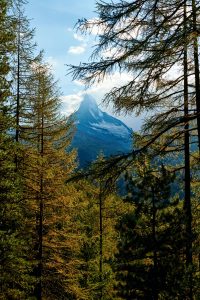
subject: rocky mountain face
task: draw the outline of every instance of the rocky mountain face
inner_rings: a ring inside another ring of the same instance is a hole
[[[104,112],[99,109],[95,99],[88,95],[86,95],[81,103],[79,108],[72,116],[75,122],[76,128],[76,132],[72,142],[72,147],[77,148],[78,154],[79,165],[81,168],[86,166],[91,162],[95,160],[101,151],[107,158],[111,155],[115,155],[128,152],[131,150],[132,140],[132,130],[128,127],[121,121]]]

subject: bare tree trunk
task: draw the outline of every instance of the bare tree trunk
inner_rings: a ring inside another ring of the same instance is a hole
[[[99,262],[99,271],[100,289],[100,299],[103,299],[103,289],[102,285],[103,279],[103,273],[102,275],[103,269],[103,215],[102,217],[103,201],[102,184],[100,181],[100,185],[99,202],[99,223],[100,225],[99,230],[100,235],[99,254],[100,255]]]
[[[194,40],[193,44],[194,56],[195,77],[196,101],[197,121],[198,138],[199,152],[200,154],[200,78],[199,74],[200,70],[199,68],[198,45],[197,24],[196,7],[196,1],[194,0],[192,0],[192,5],[193,23],[193,30]]]
[[[155,195],[154,188],[152,188],[152,200],[153,210],[152,227],[152,231],[154,247],[153,254],[153,277],[154,275],[153,282],[153,300],[158,300],[158,282],[157,278],[158,274],[158,266],[157,253],[156,230],[156,210],[155,199]]]
[[[186,236],[186,265],[189,269],[189,291],[188,293],[189,299],[193,300],[192,281],[192,271],[190,271],[190,266],[191,268],[193,260],[192,257],[192,224],[191,201],[191,188],[190,165],[190,137],[189,133],[188,110],[188,63],[187,44],[185,44],[184,51],[184,115],[185,119],[184,132],[184,138],[185,160],[185,193],[184,206],[185,214]],[[187,16],[187,12],[186,8],[187,0],[185,0],[184,7],[184,29],[186,34],[187,25],[186,22]]]
[[[15,140],[17,144],[18,145],[19,141],[19,127],[20,109],[20,14],[18,20],[17,45],[17,82],[16,99],[16,114],[15,119],[16,117],[16,122],[15,127],[16,125],[15,136]],[[18,154],[19,153],[16,153],[15,156],[15,165],[16,173],[18,170]],[[18,146],[16,151],[18,152]]]

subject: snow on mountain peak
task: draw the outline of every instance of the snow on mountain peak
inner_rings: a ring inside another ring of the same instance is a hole
[[[103,130],[108,132],[106,133],[112,134],[116,136],[118,136],[125,137],[130,136],[130,132],[129,128],[128,128],[122,124],[117,124],[109,122],[107,122],[104,120],[101,121],[103,122],[95,123],[91,123],[91,128],[92,126],[93,130]]]
[[[77,130],[73,139],[72,146],[78,149],[78,154],[80,165],[81,167],[89,162],[96,159],[100,151],[104,151],[103,152],[105,156],[115,155],[121,153],[125,153],[129,152],[132,146],[132,130],[123,123],[123,122],[107,113],[100,110],[94,98],[86,94],[79,108],[74,115],[76,122],[76,126]]]
[[[87,93],[84,97],[83,101],[81,102],[79,110],[85,109],[93,111],[97,111],[98,109],[98,108],[97,104],[95,100],[91,95],[90,97]]]
[[[83,119],[83,118],[89,122],[90,120],[91,122],[91,118],[94,119],[95,119],[103,117],[103,112],[99,109],[97,104],[95,100],[92,96],[86,94],[84,97],[83,101],[81,103],[79,108],[77,112],[79,118]]]
[[[77,118],[79,121],[78,127],[83,126],[85,127],[85,131],[87,127],[87,131],[94,132],[94,134],[102,132],[102,134],[110,135],[118,137],[124,137],[131,136],[131,129],[127,127],[124,123],[99,109],[97,104],[94,98],[89,95],[86,95],[81,103],[79,108],[76,114]]]

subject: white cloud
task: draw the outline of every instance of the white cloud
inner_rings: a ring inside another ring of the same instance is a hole
[[[72,81],[75,82],[73,83],[80,87],[84,87],[84,83],[80,80],[76,80]]]
[[[73,113],[73,112],[77,110],[85,94],[89,94],[93,96],[96,100],[102,110],[107,112],[112,115],[121,120],[126,124],[131,127],[136,131],[140,130],[143,120],[145,116],[144,114],[139,117],[137,117],[133,114],[127,116],[123,115],[114,115],[112,105],[111,103],[108,107],[102,104],[102,100],[106,93],[110,91],[114,87],[119,87],[127,83],[132,79],[130,75],[126,73],[115,72],[112,76],[107,76],[104,81],[96,85],[94,85],[86,90],[82,82],[77,80],[74,82],[78,88],[83,90],[76,93],[69,95],[64,96],[61,98],[63,103],[62,108],[63,108],[62,113],[69,115]]]
[[[78,94],[74,94],[63,96],[61,97],[62,105],[62,113],[68,115],[72,114],[75,110],[77,110],[83,98],[83,93],[81,92],[76,93]]]
[[[103,82],[102,82],[91,87],[87,89],[84,89],[84,85],[81,81],[77,80],[73,81],[79,89],[79,92],[78,92],[74,94],[64,96],[61,98],[63,102],[63,109],[64,113],[69,114],[74,112],[78,107],[85,93],[92,95],[100,104],[102,100],[107,92],[108,92],[114,87],[118,87],[123,85],[127,83],[131,80],[131,76],[129,74],[125,73],[120,74],[119,72],[115,72],[112,76],[106,76]],[[110,108],[110,112],[112,110],[111,106]]]
[[[84,94],[89,94],[93,96],[97,101],[100,104],[106,93],[107,93],[114,87],[119,87],[124,85],[128,83],[132,78],[129,74],[124,72],[124,73],[115,72],[115,73],[109,76],[105,76],[104,80],[101,82],[97,84],[95,84],[87,89],[85,89],[85,87],[84,83],[80,80],[75,80],[73,81],[76,86],[80,89],[82,90],[77,93],[77,94],[68,95],[63,97],[65,101],[69,100],[75,102],[80,103],[81,100]]]
[[[120,37],[129,40],[139,38],[144,28],[144,26],[138,26],[137,23],[137,19],[135,24],[133,21],[131,17],[124,19],[120,22],[114,25],[113,31],[114,30],[119,31],[119,33],[118,33]],[[85,33],[87,33],[97,37],[100,35],[104,35],[108,30],[109,32],[109,28],[108,24],[106,24],[99,18],[91,18],[93,19],[88,19],[82,27],[80,25],[80,32],[82,31]],[[127,28],[129,29],[125,32],[123,31],[120,33],[121,28]]]
[[[84,53],[86,49],[86,45],[82,45],[78,46],[71,46],[68,51],[68,53],[78,55]]]
[[[115,72],[114,74],[109,76],[105,76],[104,80],[101,82],[93,86],[87,90],[88,93],[98,98],[98,99],[102,99],[106,93],[107,93],[114,87],[119,87],[129,82],[132,78],[130,74],[124,72],[124,73]]]
[[[85,41],[85,37],[82,36],[77,34],[78,33],[74,33],[73,37],[75,38],[73,39],[83,42],[81,41]]]

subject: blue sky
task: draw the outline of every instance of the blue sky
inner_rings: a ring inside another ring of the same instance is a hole
[[[72,82],[71,76],[66,76],[67,70],[66,64],[72,64],[77,65],[81,62],[87,62],[92,52],[96,36],[96,29],[93,30],[92,35],[88,36],[81,36],[80,33],[77,33],[74,27],[78,19],[85,18],[90,19],[96,17],[95,8],[95,4],[96,0],[30,0],[26,8],[26,13],[29,19],[31,19],[31,26],[36,28],[36,33],[35,38],[39,49],[44,49],[45,53],[45,58],[52,66],[52,70],[55,76],[59,81],[59,84],[63,93],[63,110],[67,114],[71,113],[78,108],[79,104],[82,99],[85,92],[85,87],[79,82]],[[101,100],[105,92],[106,92],[120,81],[125,83],[129,78],[127,74],[123,74],[115,73],[112,78],[107,78],[102,84],[91,87],[87,92],[93,96],[96,99],[102,110],[112,113],[111,107],[107,108],[101,105]],[[139,130],[141,123],[141,119],[136,118],[133,116],[116,116],[119,118],[135,130]]]

